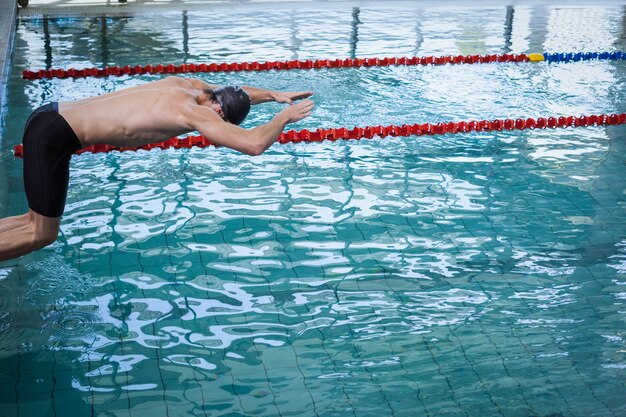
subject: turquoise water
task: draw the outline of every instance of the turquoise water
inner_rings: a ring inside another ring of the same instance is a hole
[[[626,414],[626,200],[626,127],[591,128],[381,139],[316,144],[276,145],[260,157],[251,158],[226,149],[201,149],[81,155],[72,159],[70,189],[58,242],[45,249],[0,266],[0,416],[315,416],[621,416]],[[1,141],[0,215],[14,215],[27,209],[21,179],[21,162],[11,154],[30,111],[48,100],[72,100],[143,83],[161,77],[23,81],[22,69],[102,65],[477,53],[624,50],[624,8],[557,7],[390,9],[335,7],[325,11],[302,8],[262,11],[248,9],[110,18],[23,20],[19,22]],[[292,90],[315,90],[315,114],[293,128],[329,127],[626,112],[624,62],[582,62],[563,64],[497,64],[465,66],[354,69],[201,75],[204,80]],[[281,106],[272,104],[255,107],[247,127],[268,120]]]

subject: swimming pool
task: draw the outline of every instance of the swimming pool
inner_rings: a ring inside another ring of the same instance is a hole
[[[80,155],[73,158],[67,206],[58,242],[46,249],[0,265],[0,408],[3,416],[92,415],[96,416],[385,415],[619,416],[626,414],[626,348],[624,329],[626,290],[625,127],[538,130],[281,145],[254,159],[220,148]],[[619,7],[355,8],[336,6],[325,11],[302,7],[218,9],[210,15],[198,12],[106,18],[23,19],[19,21],[1,143],[0,216],[18,214],[27,207],[21,184],[21,162],[11,155],[29,112],[48,100],[71,100],[135,85],[162,76],[25,81],[20,78],[22,69],[139,64],[554,51],[624,50],[624,9]],[[626,112],[624,62],[593,61],[558,64],[500,64],[209,74],[200,76],[207,81],[296,90],[314,89],[317,106],[314,115],[298,124],[296,129],[617,112]],[[271,104],[255,108],[245,125],[266,121],[280,106]]]

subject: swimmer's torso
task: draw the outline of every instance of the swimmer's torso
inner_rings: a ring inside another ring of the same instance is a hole
[[[89,146],[95,144],[108,144],[118,146],[140,146],[152,142],[165,140],[192,130],[185,118],[183,109],[187,106],[198,105],[203,96],[202,89],[193,86],[190,82],[172,77],[160,81],[74,102],[59,102],[59,112],[73,129],[83,146]]]

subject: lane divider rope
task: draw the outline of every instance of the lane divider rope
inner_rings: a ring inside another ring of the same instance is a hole
[[[108,66],[104,68],[62,69],[53,69],[33,71],[27,70],[23,71],[23,78],[29,80],[60,78],[108,77],[129,75],[203,73],[254,71],[305,69],[404,66],[458,64],[470,64],[504,62],[571,62],[595,60],[626,60],[626,52],[618,51],[612,52],[590,52],[511,54],[470,55],[444,56],[365,58],[302,60],[230,63],[188,64],[175,65],[169,64],[126,66]]]
[[[430,123],[407,125],[402,125],[355,127],[351,129],[344,128],[318,129],[313,131],[305,129],[298,131],[292,130],[282,133],[276,142],[280,144],[345,140],[371,139],[377,136],[381,138],[390,137],[425,136],[478,132],[503,131],[534,129],[598,126],[621,125],[626,124],[626,113],[619,114],[606,114],[592,115],[530,118],[484,120],[478,121],[443,122],[434,124]],[[108,145],[95,145],[79,150],[76,154],[88,152],[97,153],[102,153],[114,151],[130,151],[172,148],[176,149],[196,147],[203,148],[216,145],[202,136],[196,135],[189,135],[183,138],[175,137],[167,140],[138,147],[120,147]],[[14,147],[14,153],[16,157],[23,157],[23,148],[21,144]]]

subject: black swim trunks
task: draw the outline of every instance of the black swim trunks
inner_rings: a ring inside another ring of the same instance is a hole
[[[72,154],[81,147],[81,143],[72,129],[66,121],[58,112],[58,103],[50,103],[35,110],[27,121],[23,139],[24,185],[29,207],[38,214],[49,217],[60,217],[64,210],[69,180],[69,164]]]

